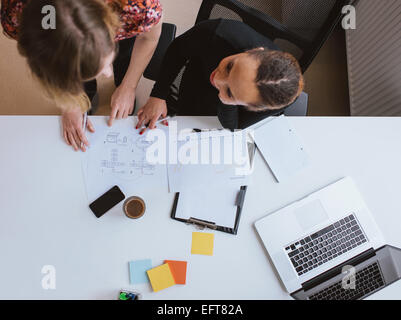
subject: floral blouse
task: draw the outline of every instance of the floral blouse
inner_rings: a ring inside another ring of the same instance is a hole
[[[119,11],[121,26],[117,32],[116,37],[117,41],[133,37],[150,30],[152,26],[158,23],[162,16],[162,8],[160,0],[121,0],[121,8]],[[26,4],[29,0],[1,0],[1,13],[0,17],[3,28],[6,35],[14,39],[18,38],[19,17]],[[103,0],[107,4],[112,6],[114,0]]]

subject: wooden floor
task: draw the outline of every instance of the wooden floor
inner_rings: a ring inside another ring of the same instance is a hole
[[[306,82],[306,91],[309,95],[309,107],[308,116],[349,116],[349,101],[345,44],[345,32],[339,27],[327,41],[305,74]],[[55,107],[53,103],[44,97],[41,90],[31,75],[24,60],[18,53],[16,41],[8,39],[0,33],[0,50],[1,54],[0,65],[0,115],[54,115],[59,114],[59,110]],[[202,0],[162,0],[164,8],[164,21],[173,23],[177,25],[179,34],[190,28],[193,25]],[[108,115],[110,98],[114,88],[112,79],[99,79],[100,106],[97,114]],[[146,102],[154,82],[142,78],[137,91],[138,106],[142,106]]]

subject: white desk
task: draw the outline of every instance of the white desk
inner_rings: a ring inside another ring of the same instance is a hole
[[[401,248],[401,169],[401,118],[292,118],[291,120],[308,149],[312,165],[287,183],[276,183],[262,159],[257,155],[255,169],[248,190],[237,236],[215,232],[214,256],[191,255],[190,251],[193,228],[169,218],[174,195],[155,186],[154,193],[144,195],[148,210],[144,217],[134,222],[124,217],[120,205],[98,220],[89,209],[83,184],[80,155],[63,143],[60,133],[60,125],[58,117],[8,117],[0,117],[0,260],[0,299],[115,299],[119,288],[132,288],[142,292],[145,299],[290,299],[280,283],[252,224],[259,218],[347,175],[353,177],[372,212],[388,243]],[[180,259],[188,261],[187,286],[178,285],[156,293],[152,292],[149,284],[129,286],[128,260],[151,258],[154,266],[161,264],[164,259]],[[45,265],[54,265],[56,269],[56,290],[43,290],[41,268]],[[219,123],[213,118],[183,118],[179,119],[181,127],[216,127]],[[401,282],[397,283],[376,295],[380,298],[401,298]]]

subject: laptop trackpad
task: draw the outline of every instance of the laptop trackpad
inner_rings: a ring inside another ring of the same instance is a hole
[[[329,219],[327,214],[320,201],[321,200],[315,200],[301,207],[294,210],[294,214],[299,224],[305,231],[310,229],[316,225],[323,222]]]

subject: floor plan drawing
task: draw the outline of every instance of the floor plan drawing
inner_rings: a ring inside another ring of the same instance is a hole
[[[103,157],[98,160],[100,163],[99,169],[102,176],[110,175],[115,176],[121,179],[132,180],[138,179],[144,175],[148,176],[154,174],[155,166],[149,163],[146,159],[146,149],[153,143],[146,140],[145,136],[137,136],[134,131],[131,135],[125,135],[120,132],[108,132],[103,142]]]
[[[140,136],[139,133],[128,120],[123,120],[118,122],[111,128],[104,124],[96,127],[96,132],[90,136],[90,146],[82,157],[84,176],[86,182],[87,192],[90,199],[103,192],[110,186],[117,185],[126,189],[132,188],[139,185],[147,185],[151,186],[153,179],[159,184],[167,184],[167,172],[166,165],[155,165],[148,162],[146,158],[146,152],[153,142],[147,141],[146,134]]]

